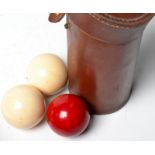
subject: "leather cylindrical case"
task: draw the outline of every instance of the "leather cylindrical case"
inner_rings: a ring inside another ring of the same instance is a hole
[[[111,113],[121,108],[128,100],[130,96],[133,85],[134,74],[136,65],[136,61],[142,37],[143,32],[147,24],[154,15],[150,13],[71,13],[66,15],[67,17],[67,22],[65,26],[67,29],[68,51],[68,66],[69,88],[69,92],[83,97],[87,101],[92,113],[97,114],[106,114]],[[48,19],[52,22],[56,22],[60,21],[63,17],[65,13],[56,13],[58,14],[51,13]]]
[[[68,65],[69,87],[69,91],[74,94],[81,96],[87,101],[93,114],[104,114],[111,113],[121,108],[129,99],[132,88],[137,56],[140,46],[142,35],[145,28],[148,22],[152,18],[153,14],[145,14],[141,13],[137,14],[132,13],[130,14],[110,14],[96,13],[92,14],[75,13],[71,14],[67,14],[67,28],[68,50]]]

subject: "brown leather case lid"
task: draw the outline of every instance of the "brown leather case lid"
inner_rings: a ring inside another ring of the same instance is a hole
[[[72,14],[68,14],[68,22],[72,22],[72,24],[74,24],[79,27],[79,29],[91,37],[95,37],[93,38],[95,39],[106,42],[114,43],[118,44],[124,42],[124,43],[136,38],[137,38],[143,29],[146,25],[149,20],[153,17],[153,14],[147,13],[148,14],[142,13],[133,13],[123,14],[125,13],[120,14],[114,13],[115,14],[110,13],[106,14],[107,13],[72,13],[74,14],[70,13]],[[111,32],[113,32],[113,35],[111,35]]]

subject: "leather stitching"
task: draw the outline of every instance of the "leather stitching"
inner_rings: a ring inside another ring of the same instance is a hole
[[[111,43],[111,41],[108,41],[104,39],[99,39],[99,38],[88,33],[82,29],[76,24],[73,22],[73,20],[68,17],[68,23],[70,23],[70,25],[74,25],[76,27],[83,33],[92,39],[94,39],[94,40],[108,44],[120,46],[125,45],[137,39],[139,37],[134,38],[131,40],[127,42],[121,43]],[[69,29],[68,30],[69,32]]]
[[[122,20],[120,17],[118,21],[118,17],[115,21],[114,18],[114,17],[108,15],[111,21],[109,22],[105,20],[107,20],[106,18],[102,16],[98,16],[94,13],[89,13],[89,15],[93,17],[95,19],[101,23],[103,23],[107,25],[117,29],[119,28],[124,29],[128,29],[133,27],[135,23],[133,23],[140,20],[141,18],[142,20],[142,16],[138,18],[135,18],[135,19],[134,22],[132,22],[130,21],[127,22],[127,19],[126,22],[125,21],[125,19],[122,18]],[[145,18],[144,22],[150,19],[150,17],[151,19],[153,15],[151,14],[144,14],[143,17],[144,18],[145,16],[146,20]],[[123,27],[121,24],[124,24],[124,25]],[[129,26],[125,25],[126,24],[130,25]],[[126,23],[120,23],[123,22],[124,22]],[[112,22],[114,23],[109,23]]]
[[[134,18],[129,18],[127,19],[123,18],[115,17],[107,13],[105,13],[104,16],[106,16],[111,19],[119,21],[127,22],[127,23],[131,22],[135,22],[139,20],[144,18],[145,17],[149,15],[150,14],[144,14],[138,17]]]

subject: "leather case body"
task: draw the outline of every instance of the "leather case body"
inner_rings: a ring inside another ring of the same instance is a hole
[[[88,103],[93,114],[104,114],[111,113],[121,108],[128,100],[132,89],[135,69],[137,57],[140,46],[142,35],[145,28],[147,24],[153,15],[151,14],[145,14],[141,13],[137,14],[115,14],[93,13],[75,13],[71,14],[67,14],[67,29],[68,51],[68,66],[69,88],[69,92],[83,97]]]

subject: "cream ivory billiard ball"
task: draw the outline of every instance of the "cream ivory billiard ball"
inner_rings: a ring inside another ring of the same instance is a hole
[[[37,125],[43,118],[45,114],[45,101],[43,96],[40,91],[36,88],[32,86],[28,85],[18,85],[8,90],[8,91],[4,96],[2,102],[2,113],[7,122],[13,126],[17,128],[21,128],[26,129],[31,128]]]
[[[27,71],[27,78],[30,84],[35,86],[36,87],[45,95],[51,95],[55,93],[61,88],[65,86],[67,79],[67,70],[65,65],[63,61],[57,56],[53,54],[47,53],[43,54],[41,54],[32,59],[32,60],[29,65]]]

